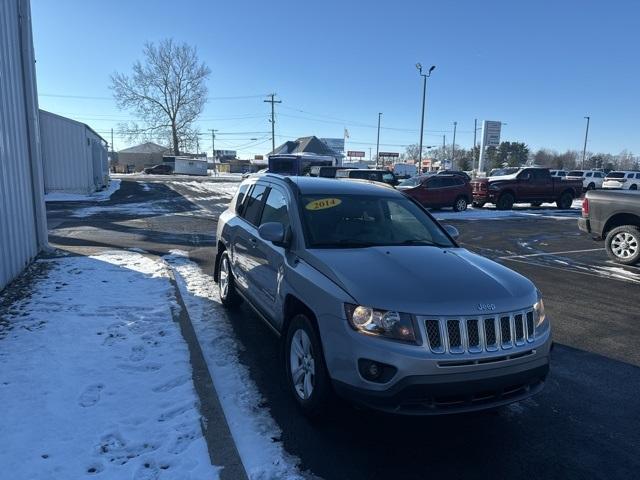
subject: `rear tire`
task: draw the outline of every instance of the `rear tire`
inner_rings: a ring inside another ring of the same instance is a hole
[[[591,190],[595,190],[596,187],[594,183],[593,182],[589,184],[586,189],[587,191]]]
[[[565,210],[571,208],[571,207],[573,200],[573,195],[569,192],[564,192],[559,198],[556,202],[557,206],[558,209],[562,209]]]
[[[638,188],[639,187],[635,184],[631,185],[629,189],[632,190],[637,190]]]
[[[454,204],[453,206],[453,210],[457,212],[464,211],[466,210],[468,206],[468,202],[466,198],[467,197],[461,196],[456,199]]]
[[[304,314],[298,314],[293,317],[286,332],[284,357],[286,376],[286,382],[295,401],[306,417],[316,418],[326,414],[333,399],[333,391],[324,358],[323,351],[319,335],[312,321]]]
[[[483,208],[485,204],[484,202],[478,202],[475,201],[471,203],[474,208]]]
[[[228,308],[232,308],[236,306],[241,302],[241,298],[237,292],[233,275],[231,270],[228,252],[224,251],[219,259],[218,280],[219,294],[222,305]]]
[[[503,193],[499,198],[496,204],[497,209],[500,210],[511,210],[515,201],[515,200],[514,196],[510,193]]]
[[[606,250],[610,258],[619,263],[626,265],[632,265],[640,261],[640,228],[633,225],[623,225],[612,230],[607,234],[605,242]]]

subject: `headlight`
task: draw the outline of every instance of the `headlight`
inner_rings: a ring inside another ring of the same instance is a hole
[[[363,306],[349,304],[345,304],[346,315],[350,325],[357,331],[366,334],[375,335],[394,340],[412,343],[418,343],[412,319],[409,314],[401,313],[394,311],[381,310]]]
[[[538,298],[537,302],[533,306],[534,316],[534,320],[536,329],[542,326],[546,322],[546,317],[544,305],[541,294],[538,291]]]

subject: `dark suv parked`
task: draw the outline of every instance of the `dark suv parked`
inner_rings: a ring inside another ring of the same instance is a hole
[[[152,167],[148,167],[143,170],[145,174],[168,175],[172,174],[173,172],[173,167],[170,165],[164,164],[160,164]]]
[[[434,208],[447,207],[451,206],[456,211],[464,211],[472,200],[473,195],[470,183],[464,177],[457,175],[450,175],[439,174],[435,175],[415,177],[406,180],[396,187],[407,195],[415,199],[423,206]]]
[[[340,170],[336,172],[336,178],[341,178],[358,179],[374,181],[382,183],[386,183],[393,186],[398,185],[398,180],[395,174],[387,170],[379,169],[346,169],[344,170]]]

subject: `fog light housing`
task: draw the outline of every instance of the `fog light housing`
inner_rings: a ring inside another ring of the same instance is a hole
[[[397,371],[397,367],[367,359],[358,359],[358,365],[359,373],[365,380],[377,383],[385,383],[392,379]]]

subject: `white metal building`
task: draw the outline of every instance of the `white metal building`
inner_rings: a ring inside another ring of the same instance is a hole
[[[37,95],[29,0],[1,0],[0,5],[0,290],[13,280],[47,243],[46,215],[44,206]]]
[[[83,194],[89,194],[106,186],[109,180],[107,142],[86,124],[42,110],[40,110],[40,128],[42,147],[42,160],[44,168],[45,193],[57,192]]]

